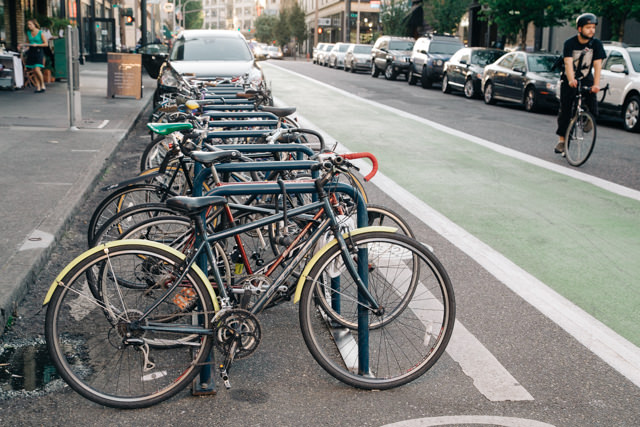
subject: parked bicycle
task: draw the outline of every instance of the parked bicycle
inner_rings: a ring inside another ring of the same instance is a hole
[[[297,280],[294,301],[300,302],[299,319],[304,341],[316,361],[332,376],[352,386],[367,389],[386,389],[406,384],[424,374],[444,352],[454,326],[455,302],[449,276],[432,252],[421,244],[386,227],[369,227],[343,231],[334,192],[346,192],[358,205],[358,225],[366,225],[366,209],[358,192],[348,185],[331,183],[334,175],[349,166],[348,158],[371,157],[363,153],[344,156],[328,154],[319,158],[317,168],[324,173],[312,182],[286,182],[287,193],[315,193],[316,201],[208,235],[201,213],[213,205],[225,209],[228,194],[275,194],[282,186],[276,182],[221,186],[208,197],[175,197],[167,205],[191,219],[201,241],[185,254],[153,241],[136,240],[112,242],[89,250],[72,261],[55,280],[46,296],[47,311],[45,330],[49,352],[60,375],[79,394],[103,405],[122,408],[147,407],[173,396],[190,383],[205,363],[216,367],[226,386],[230,388],[229,372],[233,361],[254,354],[262,339],[262,327],[257,315],[272,301],[291,275],[328,234],[331,240],[313,255]],[[310,216],[305,238],[281,272],[250,306],[234,306],[213,248],[215,244],[272,224],[286,223],[286,217]],[[89,291],[85,276],[88,271],[97,272],[98,296]],[[204,255],[210,267],[210,278],[196,265]],[[206,362],[214,346],[220,360]]]

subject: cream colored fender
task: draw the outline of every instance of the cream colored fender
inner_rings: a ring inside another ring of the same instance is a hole
[[[316,253],[306,265],[298,281],[294,298],[294,303],[297,303],[300,299],[304,284],[311,269],[320,257],[332,247],[338,244],[337,239],[334,239],[329,242],[318,251]],[[349,235],[358,235],[367,232],[377,231],[381,232],[394,233],[398,230],[394,227],[378,226],[369,226],[367,227],[359,228],[343,234],[343,238],[347,239]]]
[[[54,280],[47,293],[43,305],[48,304],[57,287],[62,284],[62,279],[85,258],[102,251],[107,251],[111,248],[116,248],[130,243],[162,249],[174,255],[184,261],[185,255],[171,247],[156,242],[145,240],[132,239],[130,240],[122,240],[114,241],[99,245],[86,251],[77,257],[62,270]],[[197,265],[193,264],[191,268],[200,278],[205,285],[214,305],[214,309],[216,312],[220,309],[218,302],[217,297],[207,277]]]

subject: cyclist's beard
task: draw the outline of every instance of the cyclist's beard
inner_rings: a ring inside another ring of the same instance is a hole
[[[594,37],[593,36],[589,36],[582,31],[579,31],[580,34],[582,38],[587,39],[585,40],[590,40]]]

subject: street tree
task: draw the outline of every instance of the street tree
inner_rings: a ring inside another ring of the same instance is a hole
[[[640,21],[640,3],[637,1],[621,0],[588,0],[586,6],[583,8],[586,13],[587,11],[608,19],[611,25],[612,32],[611,36],[612,40],[622,41],[624,37],[625,22],[629,19],[634,18]]]
[[[431,0],[424,5],[424,18],[426,23],[433,28],[436,33],[456,33],[458,25],[462,17],[469,7],[471,0]]]
[[[559,25],[571,17],[576,11],[578,6],[576,0],[484,0],[483,2],[487,7],[480,12],[490,24],[497,24],[499,32],[512,42],[519,42],[521,47],[525,47],[528,29],[530,22],[539,27],[546,27]]]
[[[280,10],[278,19],[275,26],[274,33],[274,38],[279,46],[283,46],[289,42],[292,36],[292,33],[289,20],[289,12],[284,8]]]
[[[401,0],[391,0],[387,2],[382,2],[380,10],[380,17],[382,24],[384,35],[406,36],[409,35],[406,20],[407,15],[410,9],[408,2]]]
[[[297,45],[301,44],[307,37],[307,30],[305,22],[305,14],[298,2],[294,2],[293,6],[289,13],[289,25],[291,30],[291,34],[293,38],[295,38]]]
[[[199,0],[179,0],[176,6],[180,12],[183,16],[184,22],[184,29],[201,29],[203,25],[204,21],[204,16],[202,10],[202,2]]]
[[[255,30],[255,36],[258,41],[264,43],[271,43],[275,38],[275,29],[278,22],[278,18],[272,15],[260,15],[254,22]]]

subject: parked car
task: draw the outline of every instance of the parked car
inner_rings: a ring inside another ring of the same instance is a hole
[[[559,83],[560,73],[555,67],[558,55],[546,53],[533,53],[517,51],[509,53],[503,56],[494,63],[486,66],[483,75],[482,89],[485,103],[490,104],[495,104],[497,100],[523,104],[527,111],[534,111],[543,106],[557,108],[558,101],[555,95],[555,89]]]
[[[605,43],[604,47],[607,55],[602,68],[600,85],[601,89],[608,85],[608,90],[599,92],[603,95],[598,94],[599,112],[614,115],[623,118],[624,127],[627,131],[640,132],[640,47],[628,47],[624,45]]]
[[[323,49],[326,44],[327,43],[319,43],[313,48],[312,57],[312,62],[313,64],[317,64],[318,63],[317,61],[318,53]]]
[[[264,81],[264,76],[262,70],[257,64],[247,42],[240,32],[229,30],[185,30],[179,34],[173,45],[168,59],[161,67],[157,81],[157,86],[154,96],[154,106],[158,103],[163,94],[177,91],[179,75],[190,74],[203,79],[211,79],[221,77],[233,77],[247,75],[250,81],[258,83]]]
[[[407,75],[409,68],[409,58],[414,44],[414,40],[410,38],[390,36],[381,36],[376,41],[372,49],[371,54],[372,63],[371,72],[372,77],[378,77],[381,71],[387,80],[395,80],[399,74]]]
[[[252,50],[254,56],[256,60],[263,60],[267,58],[266,53],[267,48],[267,44],[263,43],[259,43],[254,41],[255,42],[249,42],[249,45]]]
[[[278,59],[282,60],[283,58],[283,54],[282,49],[278,46],[268,46],[266,49],[266,55],[267,59]]]
[[[141,54],[142,65],[148,73],[151,78],[157,78],[162,64],[167,60],[169,52],[169,47],[166,45],[158,43],[148,44],[136,49],[136,53]]]
[[[354,73],[360,70],[370,72],[371,68],[371,57],[372,45],[356,44],[351,44],[345,54],[344,65],[344,70]]]
[[[336,43],[329,55],[329,67],[338,68],[344,68],[344,61],[346,52],[352,44],[350,43]]]
[[[332,49],[334,45],[333,43],[326,43],[322,48],[322,49],[318,51],[317,60],[317,64],[325,66],[329,65],[328,64],[329,54]]]
[[[423,88],[431,88],[434,82],[438,82],[442,81],[444,63],[450,59],[452,55],[465,46],[458,38],[450,36],[439,36],[431,35],[429,36],[421,37],[416,41],[410,56],[410,62],[407,80],[410,85],[415,85],[419,78]]]
[[[463,48],[459,50],[445,63],[443,71],[442,90],[445,93],[449,93],[454,90],[461,90],[467,98],[477,98],[481,93],[481,85],[485,66],[494,62],[507,52],[497,49],[474,47],[472,48]]]

